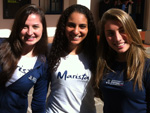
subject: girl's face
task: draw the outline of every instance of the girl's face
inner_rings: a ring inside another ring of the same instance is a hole
[[[66,30],[66,35],[68,39],[69,43],[69,47],[76,47],[86,38],[88,31],[88,21],[84,14],[76,12],[73,12],[68,19],[67,23],[66,24],[66,28],[65,32]]]
[[[105,25],[104,28],[105,26],[104,30],[105,32],[105,36],[109,46],[119,54],[125,53],[129,48],[130,47],[130,43],[129,43],[127,34],[126,34],[122,25],[119,21],[108,20]]]
[[[40,18],[40,16],[36,14],[30,14],[25,22],[25,26],[22,28],[20,36],[21,36],[21,40],[23,41],[24,45],[24,47],[34,47],[36,43],[40,40],[42,36],[43,28]]]

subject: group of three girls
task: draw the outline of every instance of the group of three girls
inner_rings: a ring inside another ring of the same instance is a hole
[[[15,18],[11,33],[8,39],[5,40],[0,46],[0,113],[26,113],[28,104],[27,97],[29,91],[34,85],[32,104],[32,113],[96,113],[96,109],[94,103],[94,87],[98,88],[101,99],[104,101],[104,113],[135,113],[139,111],[139,113],[147,113],[150,109],[150,94],[149,60],[146,56],[139,34],[134,23],[129,15],[118,9],[111,9],[104,14],[101,21],[102,21],[100,32],[100,38],[97,50],[97,43],[96,30],[93,17],[89,9],[81,5],[73,5],[67,8],[61,15],[58,21],[57,28],[51,48],[49,51],[47,45],[48,45],[45,16],[42,10],[38,7],[31,4],[20,9]],[[46,110],[45,108],[45,104],[48,86],[50,81],[50,94],[47,99]],[[98,57],[96,51],[98,51]]]

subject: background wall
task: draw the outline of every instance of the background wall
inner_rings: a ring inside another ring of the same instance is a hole
[[[64,9],[65,9],[69,6],[73,4],[81,4],[86,6],[93,12],[94,18],[97,24],[98,18],[98,2],[101,0],[93,0],[95,1],[91,0],[64,0]],[[10,33],[10,32],[14,19],[3,19],[3,0],[0,0],[0,37],[8,37]],[[57,15],[55,14],[56,15],[52,14],[50,15],[46,14],[45,17],[46,17],[47,25],[48,35],[49,37],[53,37],[56,27],[57,22],[60,16],[58,13]],[[31,3],[38,5],[39,5],[39,1],[37,0],[31,0]]]
[[[86,6],[90,9],[93,14],[95,22],[98,28],[99,14],[99,2],[102,0],[64,0],[64,5],[63,9],[65,9],[69,6],[73,4],[81,4]],[[3,0],[0,0],[0,37],[8,37],[10,33],[11,28],[14,20],[12,19],[3,19]],[[47,25],[48,35],[49,37],[53,37],[55,32],[57,22],[60,16],[60,14],[55,15],[53,14],[49,14],[51,15],[46,14],[45,17],[46,17]],[[150,2],[149,0],[145,0],[146,2],[145,1],[144,16],[144,29],[149,31],[150,29],[150,12],[149,14],[150,10]],[[39,5],[39,0],[31,0],[31,3],[38,5]]]

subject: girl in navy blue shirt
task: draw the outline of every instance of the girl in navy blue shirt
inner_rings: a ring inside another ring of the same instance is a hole
[[[45,103],[47,91],[48,82],[46,68],[47,68],[46,64],[47,44],[47,40],[46,23],[44,13],[40,8],[36,6],[31,4],[32,5],[27,5],[23,7],[17,12],[12,29],[11,33],[8,39],[5,40],[0,46],[0,113],[25,113],[27,112],[28,104],[28,92],[34,85],[32,104],[31,103],[33,113],[45,113]]]
[[[96,81],[96,85],[99,89],[99,92],[100,96],[104,103],[104,113],[150,113],[150,60],[147,56],[145,52],[145,48],[143,46],[141,38],[134,22],[130,16],[125,12],[122,10],[113,8],[105,12],[101,20],[100,33],[100,39],[98,51],[98,60]]]

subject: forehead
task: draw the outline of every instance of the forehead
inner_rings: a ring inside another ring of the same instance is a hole
[[[116,20],[110,20],[106,21],[106,22],[104,26],[105,29],[113,29],[114,27],[118,28],[123,27],[122,23],[120,21]]]
[[[28,15],[27,19],[25,20],[29,20],[36,19],[41,21],[41,18],[39,14],[31,13],[33,14]]]
[[[84,22],[87,23],[87,19],[85,15],[81,13],[77,12],[73,12],[68,18],[68,21],[80,22]]]

